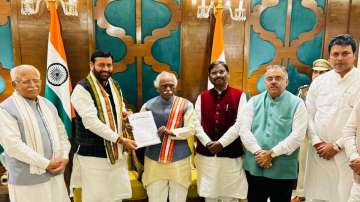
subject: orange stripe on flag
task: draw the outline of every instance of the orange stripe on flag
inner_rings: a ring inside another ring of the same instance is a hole
[[[56,49],[65,62],[67,63],[64,47],[61,35],[60,26],[57,10],[55,6],[55,4],[56,2],[49,1],[50,13],[50,26],[49,30],[50,34],[50,40],[55,49]]]
[[[222,13],[222,9],[217,9],[215,26],[213,38],[212,48],[211,59],[211,63],[212,63],[220,59],[221,54],[224,52],[224,48],[223,31]]]

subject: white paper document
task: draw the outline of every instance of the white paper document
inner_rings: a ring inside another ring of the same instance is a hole
[[[147,112],[142,112],[131,114],[129,117],[129,121],[130,123],[133,127],[133,133],[135,141],[138,147],[136,148],[139,148],[157,144],[161,143],[160,139],[157,133],[157,128],[151,111],[145,111]]]

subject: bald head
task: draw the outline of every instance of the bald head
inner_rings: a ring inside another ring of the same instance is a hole
[[[12,81],[12,85],[17,92],[22,96],[28,99],[32,100],[36,100],[36,97],[39,95],[41,86],[40,73],[34,66],[30,65],[21,65],[11,69],[10,73]]]

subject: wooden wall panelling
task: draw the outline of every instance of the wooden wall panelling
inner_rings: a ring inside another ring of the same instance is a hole
[[[72,81],[72,85],[76,84],[79,80],[84,78],[89,72],[89,63],[90,59],[89,55],[94,49],[94,38],[93,34],[94,26],[92,18],[92,0],[85,0],[81,1],[78,1],[78,10],[79,14],[77,17],[69,16],[65,16],[61,8],[58,11],[60,20],[62,27],[62,33],[64,44],[65,50],[67,54],[68,63],[70,74]]]
[[[10,2],[6,0],[0,0],[0,25],[3,25],[7,23],[7,17],[11,15],[11,9]]]
[[[245,30],[245,22],[232,21],[229,11],[225,10],[223,18],[224,22],[223,24],[224,28],[224,41],[225,53],[226,61],[229,66],[230,73],[230,77],[229,84],[236,88],[243,89],[243,76],[244,68],[243,64],[244,56],[244,52]],[[232,8],[236,8],[239,2],[235,0],[236,1],[231,1],[232,5]]]
[[[349,32],[357,41],[359,46],[360,38],[360,1],[357,1],[353,0],[351,6],[350,10],[349,25]],[[357,57],[356,59],[358,62],[355,61],[355,65],[359,63],[359,58]],[[358,48],[357,52],[359,52],[359,47]]]
[[[351,7],[351,2],[355,2],[351,0],[327,0],[326,15],[325,34],[324,41],[323,54],[323,58],[327,58],[329,57],[328,50],[328,45],[330,38],[339,34],[348,33],[349,33],[349,20],[350,14],[349,10]]]
[[[207,88],[208,72],[208,67],[210,60],[212,40],[213,28],[215,21],[213,16],[208,19],[199,19],[196,17],[197,7],[201,4],[198,0],[196,5],[192,5],[192,1],[188,0],[184,0],[183,2],[182,15],[183,13],[181,26],[182,31],[181,42],[182,70],[181,74],[183,84],[182,85],[182,95],[194,102],[199,93]],[[244,88],[243,83],[243,74],[245,67],[244,58],[245,24],[244,22],[236,22],[231,20],[229,12],[226,9],[223,13],[224,39],[224,44],[226,61],[230,69],[230,79],[229,84],[237,88]],[[238,4],[238,0],[231,1],[233,9]],[[207,6],[210,1],[206,1]]]
[[[20,14],[20,0],[12,0],[12,28],[14,44],[15,62],[17,65],[22,64],[32,64],[40,70],[44,85],[45,82],[47,52],[49,25],[49,13],[44,2],[42,2],[39,13],[31,16],[24,16]],[[79,16],[65,16],[60,5],[58,7],[59,18],[62,30],[62,34],[69,70],[73,85],[89,72],[89,53],[94,43],[92,36],[93,31],[90,31],[92,26],[92,20],[89,21],[89,15],[92,16],[91,10],[89,10],[89,3],[92,7],[92,0],[88,0],[84,1],[78,1],[78,10]]]
[[[182,81],[182,95],[192,101],[195,101],[198,95],[202,90],[206,89],[207,83],[207,76],[208,74],[207,69],[210,59],[211,50],[210,31],[209,19],[198,19],[196,16],[196,9],[199,4],[193,6],[191,1],[187,0],[184,0],[182,6],[181,40],[181,59],[182,69],[181,73]]]

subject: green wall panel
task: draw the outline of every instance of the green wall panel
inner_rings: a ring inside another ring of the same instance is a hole
[[[293,94],[297,94],[298,90],[298,87],[303,85],[308,84],[310,83],[310,79],[306,74],[300,73],[297,70],[294,66],[293,64],[289,63],[288,67],[288,71],[289,83],[287,89],[289,91],[293,93]]]
[[[152,56],[161,63],[169,65],[172,71],[180,72],[180,42],[181,30],[179,25],[176,29],[171,31],[170,36],[156,40],[153,44],[151,51]],[[110,3],[108,5],[105,9],[105,15],[108,22],[113,26],[123,28],[126,32],[126,34],[132,36],[135,40],[136,33],[135,0],[118,0]],[[151,36],[154,30],[167,26],[171,19],[171,12],[167,6],[154,0],[142,0],[141,22],[142,42],[143,44],[145,36]],[[118,38],[109,36],[104,29],[102,29],[97,26],[95,28],[96,48],[112,51],[116,62],[120,61],[126,54],[128,47]],[[136,63],[127,66],[127,71],[117,73],[113,76],[120,84],[124,93],[125,99],[129,101],[132,105],[136,106],[137,101],[137,78]],[[151,70],[152,66],[144,63],[143,58],[141,58],[141,61],[136,61],[142,63],[143,102],[157,95],[156,89],[153,86],[153,81],[158,73]],[[178,6],[182,4],[180,0],[174,0]],[[94,5],[96,5],[97,0],[94,0]],[[142,106],[137,106],[139,108]]]
[[[0,76],[0,94],[2,94],[4,92],[5,88],[5,82],[2,76]]]
[[[158,94],[155,87],[154,88],[153,82],[155,79],[158,73],[152,70],[150,66],[143,62],[143,70],[142,74],[143,80],[143,101],[144,103],[150,99],[158,95]]]
[[[286,26],[287,6],[287,0],[280,0],[278,4],[272,7],[267,8],[261,15],[260,18],[260,24],[268,31],[274,32],[278,39],[279,38],[284,44],[286,31]]]
[[[258,92],[264,92],[266,90],[264,80],[264,76],[261,76],[258,80],[256,84],[256,89],[257,87]]]
[[[251,8],[253,8],[262,3],[262,0],[252,0],[251,3]]]
[[[99,28],[96,24],[95,29],[95,33],[96,49],[103,50],[111,51],[114,57],[114,61],[117,62],[121,60],[125,55],[127,51],[125,44],[118,38],[107,35],[106,31],[107,30]]]
[[[276,50],[274,46],[271,42],[261,39],[259,33],[255,33],[252,27],[250,27],[250,39],[248,77],[263,64],[271,64],[271,60],[275,57]],[[260,22],[261,26],[268,31],[272,32],[280,39],[284,42],[286,31],[286,20],[288,4],[288,0],[280,0],[277,5],[266,8],[260,16]],[[296,40],[304,33],[312,31],[316,24],[317,19],[315,14],[312,10],[302,6],[300,0],[293,0],[290,27],[290,41]],[[311,39],[302,43],[296,51],[297,59],[302,63],[308,65],[311,69],[312,62],[320,57],[322,49],[324,34],[323,30]],[[292,93],[296,93],[299,86],[310,83],[310,79],[308,75],[299,72],[289,60],[288,70],[289,78],[289,84],[287,89]],[[265,91],[265,89],[263,76],[257,80],[256,87],[259,92]],[[325,0],[317,0],[316,3],[319,8],[325,8],[326,2]],[[252,1],[252,7],[260,3],[260,1]],[[285,47],[292,44],[284,44]]]
[[[164,27],[170,22],[171,16],[171,12],[167,6],[161,3],[153,1],[154,0],[142,0],[142,40],[147,36],[151,36],[154,29],[156,29]]]
[[[152,54],[159,62],[164,63],[169,65],[174,72],[175,70],[178,74],[180,70],[180,28],[181,27],[177,26],[176,30],[172,31],[170,36],[169,37],[160,39],[156,41],[153,45],[152,50]]]
[[[249,60],[248,73],[248,77],[250,77],[252,72],[256,71],[259,67],[259,66],[263,64],[270,63],[271,61],[275,56],[276,51],[275,48],[270,42],[262,40],[259,36],[259,34],[253,31],[253,27],[251,25],[250,32],[250,41]]]
[[[313,39],[305,42],[298,48],[297,53],[297,58],[303,63],[311,66],[313,61],[321,57],[322,45],[323,37],[324,33],[322,32],[318,33]]]
[[[119,0],[109,3],[105,10],[105,16],[109,23],[114,26],[123,28],[126,31],[126,35],[130,35],[131,36],[135,39],[136,35],[136,29],[135,14],[134,10],[136,1],[134,0]]]
[[[8,17],[8,19],[7,24],[3,25],[0,25],[0,62],[7,68],[15,67],[14,66],[14,60],[12,43],[12,39],[10,21],[10,17]]]
[[[135,63],[127,65],[127,69],[123,72],[119,72],[114,74],[113,77],[120,85],[124,97],[127,102],[135,106],[136,106],[137,98],[137,82],[136,78],[137,76],[136,68],[137,62],[135,59]]]
[[[324,10],[326,4],[326,0],[316,0],[317,4],[317,6],[323,9]]]
[[[290,37],[290,41],[297,39],[300,34],[304,32],[308,32],[312,30],[316,23],[316,15],[313,13],[311,9],[303,7],[301,4],[301,1],[297,0],[298,1],[293,1],[293,8],[291,18],[291,28],[290,33],[291,31]]]

